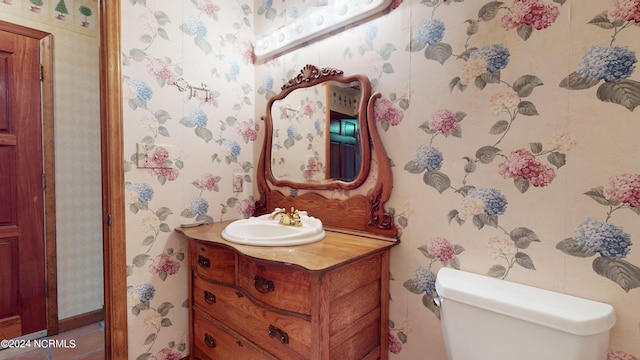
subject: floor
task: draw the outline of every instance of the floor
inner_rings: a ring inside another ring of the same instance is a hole
[[[105,359],[104,348],[104,327],[101,322],[92,324],[60,334],[36,341],[32,340],[29,347],[21,348],[11,348],[0,351],[0,360],[77,360],[81,359],[86,360],[101,360]]]

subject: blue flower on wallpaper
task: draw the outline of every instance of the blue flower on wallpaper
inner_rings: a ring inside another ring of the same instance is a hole
[[[288,138],[295,139],[299,134],[299,132],[296,126],[294,125],[290,125],[287,129],[287,134]]]
[[[320,132],[320,131],[324,130],[325,122],[323,119],[316,119],[314,123],[314,127],[316,131]]]
[[[615,259],[624,258],[630,251],[630,247],[632,243],[630,239],[630,235],[624,232],[622,227],[611,224],[601,222],[591,218],[587,218],[583,223],[579,225],[574,234],[574,238],[579,244],[583,246],[591,252],[598,253],[604,257]]]
[[[199,215],[205,215],[208,211],[209,205],[207,201],[203,198],[199,197],[194,197],[190,200],[188,208],[191,212],[191,213]]]
[[[626,47],[620,47],[616,46],[608,47],[592,46],[585,56],[581,59],[576,72],[581,75],[597,80],[614,81],[618,81],[630,77],[634,70],[637,59],[635,53]]]
[[[146,303],[153,299],[156,291],[153,285],[146,283],[142,284],[138,284],[128,288],[127,291],[130,294],[137,295],[142,303]]]
[[[489,46],[483,47],[477,49],[472,52],[470,57],[474,59],[482,59],[486,61],[487,65],[487,70],[489,73],[493,73],[505,68],[509,61],[510,53],[508,49],[501,45],[497,44],[494,44]]]
[[[143,183],[139,183],[135,184],[126,184],[126,190],[131,191],[136,193],[139,202],[147,202],[152,200],[154,194],[154,190],[150,185]]]
[[[233,59],[225,56],[224,61],[227,65],[229,69],[229,74],[231,79],[234,79],[239,75],[240,71],[240,67],[237,62]]]
[[[418,290],[422,291],[431,296],[437,296],[436,289],[435,290],[436,275],[431,271],[426,269],[422,266],[419,266],[416,270],[412,276],[412,280]]]
[[[208,122],[208,117],[206,113],[201,109],[196,107],[193,107],[189,109],[188,116],[190,123],[198,127],[206,127]]]
[[[415,36],[415,40],[417,44],[424,45],[434,45],[438,43],[443,39],[444,35],[445,25],[441,20],[437,19],[431,19],[427,20],[422,20],[418,29]]]
[[[228,149],[229,151],[231,156],[236,157],[240,155],[241,151],[241,146],[235,141],[230,140],[226,140],[225,142],[224,140],[224,144]]]
[[[504,214],[506,210],[507,204],[507,200],[505,196],[501,194],[499,190],[492,188],[474,188],[469,190],[468,195],[470,197],[482,200],[484,204],[484,210],[487,215],[491,216]]]
[[[297,19],[299,15],[299,8],[294,6],[287,9],[287,16],[291,18],[292,19]]]
[[[143,81],[133,79],[129,78],[125,78],[124,81],[125,84],[131,87],[136,90],[136,95],[139,100],[146,101],[150,100],[152,98],[153,92],[150,86]]]
[[[376,39],[378,32],[378,27],[376,24],[372,23],[368,23],[365,28],[365,42],[369,44],[374,43],[372,42]]]
[[[273,5],[273,1],[271,0],[263,0],[261,6],[260,4],[260,9],[264,11],[264,10],[271,9]]]
[[[263,80],[262,83],[262,89],[266,92],[268,92],[272,90],[273,88],[274,81],[271,75],[266,75]]]
[[[185,24],[188,30],[191,34],[201,38],[206,38],[208,31],[206,26],[203,21],[196,17],[190,16]]]
[[[437,148],[433,147],[428,147],[422,144],[417,149],[413,162],[414,161],[415,166],[420,170],[435,171],[440,170],[443,160],[443,155]]]

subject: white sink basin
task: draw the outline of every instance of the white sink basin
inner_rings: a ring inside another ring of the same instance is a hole
[[[301,214],[300,219],[303,226],[291,226],[279,224],[279,215],[273,219],[269,219],[269,214],[256,217],[237,220],[231,223],[222,231],[221,236],[228,241],[239,244],[259,246],[279,246],[300,245],[314,242],[322,240],[325,236],[325,232],[321,221],[316,218]]]

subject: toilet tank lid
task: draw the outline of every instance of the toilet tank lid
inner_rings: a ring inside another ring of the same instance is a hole
[[[611,305],[586,299],[498,279],[449,268],[443,268],[438,271],[436,282],[436,291],[445,302],[449,299],[544,326],[581,336],[593,335],[607,331],[614,325],[616,320],[614,310]]]

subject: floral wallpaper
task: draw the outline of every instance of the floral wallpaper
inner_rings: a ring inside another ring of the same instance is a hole
[[[127,246],[130,358],[176,359],[188,353],[186,243],[172,229],[184,222],[229,220],[251,215],[254,198],[252,184],[261,141],[261,120],[268,98],[307,64],[342,69],[346,74],[363,73],[382,96],[375,105],[375,119],[393,165],[394,189],[387,208],[394,214],[402,242],[391,251],[390,358],[415,359],[429,353],[431,359],[446,359],[437,308],[431,305],[438,268],[450,267],[613,304],[618,320],[612,331],[609,359],[637,359],[640,355],[640,311],[637,307],[640,283],[640,256],[639,249],[640,167],[635,155],[640,151],[636,137],[640,129],[636,108],[640,102],[637,67],[640,9],[638,0],[516,0],[494,1],[430,0],[393,1],[389,9],[375,18],[271,59],[254,59],[250,46],[256,36],[305,14],[305,2],[264,0],[231,2],[195,0],[169,4],[155,0],[123,2],[123,45],[127,203]],[[312,145],[319,132],[313,117],[306,116],[307,130],[288,123],[279,133],[278,144]],[[173,84],[181,78],[195,88],[206,84],[210,94],[182,92]],[[148,145],[148,167],[138,167],[136,144]],[[233,192],[232,177],[242,174],[245,190]],[[323,164],[297,164],[295,172]]]

